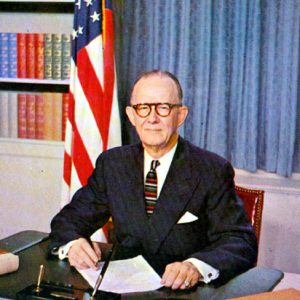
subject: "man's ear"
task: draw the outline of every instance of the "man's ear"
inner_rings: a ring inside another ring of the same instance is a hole
[[[135,122],[134,109],[132,107],[128,106],[126,108],[126,112],[127,116],[129,119],[132,125],[135,126]]]
[[[188,107],[186,106],[181,106],[183,107],[179,107],[178,120],[178,127],[180,127],[184,122],[188,114]]]

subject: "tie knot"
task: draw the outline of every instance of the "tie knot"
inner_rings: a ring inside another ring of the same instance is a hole
[[[151,170],[154,170],[155,172],[156,168],[160,165],[160,162],[157,160],[152,160],[151,165]]]

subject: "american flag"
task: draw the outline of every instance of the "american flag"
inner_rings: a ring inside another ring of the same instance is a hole
[[[78,0],[75,4],[74,25],[72,35],[72,51],[68,118],[66,126],[64,161],[64,176],[61,206],[68,203],[76,191],[87,183],[87,179],[91,175],[96,159],[101,152],[109,148],[121,145],[121,130],[115,71],[113,41],[114,43],[113,17],[110,0]]]

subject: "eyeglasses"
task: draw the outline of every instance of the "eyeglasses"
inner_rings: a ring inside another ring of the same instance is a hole
[[[161,103],[139,103],[141,104],[132,105],[130,106],[134,109],[138,116],[145,118],[150,115],[152,106],[156,107],[155,108],[155,111],[158,115],[162,117],[166,117],[170,115],[172,108],[176,107],[180,107],[183,105],[181,104]]]

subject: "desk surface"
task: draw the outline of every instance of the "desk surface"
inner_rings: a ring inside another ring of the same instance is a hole
[[[37,282],[37,279],[40,265],[43,264],[45,269],[44,281],[55,285],[68,287],[72,286],[84,291],[90,289],[90,286],[76,270],[70,266],[67,260],[61,261],[54,257],[48,257],[47,250],[49,241],[46,240],[39,243],[18,253],[20,263],[18,271],[0,276],[0,298],[9,299],[16,299],[16,293]],[[161,298],[172,299],[197,299],[197,291],[180,291],[176,292],[166,288],[161,290],[140,294],[132,294],[122,295],[122,299],[157,299]]]
[[[31,285],[36,283],[40,265],[43,264],[45,268],[45,273],[44,280],[59,285],[67,286],[71,285],[81,290],[86,290],[90,288],[88,284],[74,268],[70,267],[68,261],[61,261],[56,258],[49,258],[47,254],[48,241],[46,240],[30,247],[18,253],[20,262],[19,270],[16,272],[0,276],[0,298],[11,299],[16,299],[16,293]],[[175,291],[165,288],[153,292],[130,294],[122,295],[121,299],[184,299],[219,300],[242,296],[249,294],[253,294],[272,290],[282,277],[283,273],[277,270],[256,267],[242,274],[231,280],[225,285],[217,287],[213,285],[208,285],[200,284],[198,288],[190,291]]]
[[[24,288],[37,282],[37,279],[40,265],[43,264],[45,268],[45,274],[44,279],[55,283],[71,284],[81,289],[85,289],[89,287],[86,282],[77,271],[70,267],[67,261],[59,261],[55,259],[48,259],[47,252],[48,241],[44,241],[25,250],[17,254],[19,257],[19,267],[18,271],[8,274],[0,276],[0,297],[5,297],[11,299],[16,299],[16,293]]]

